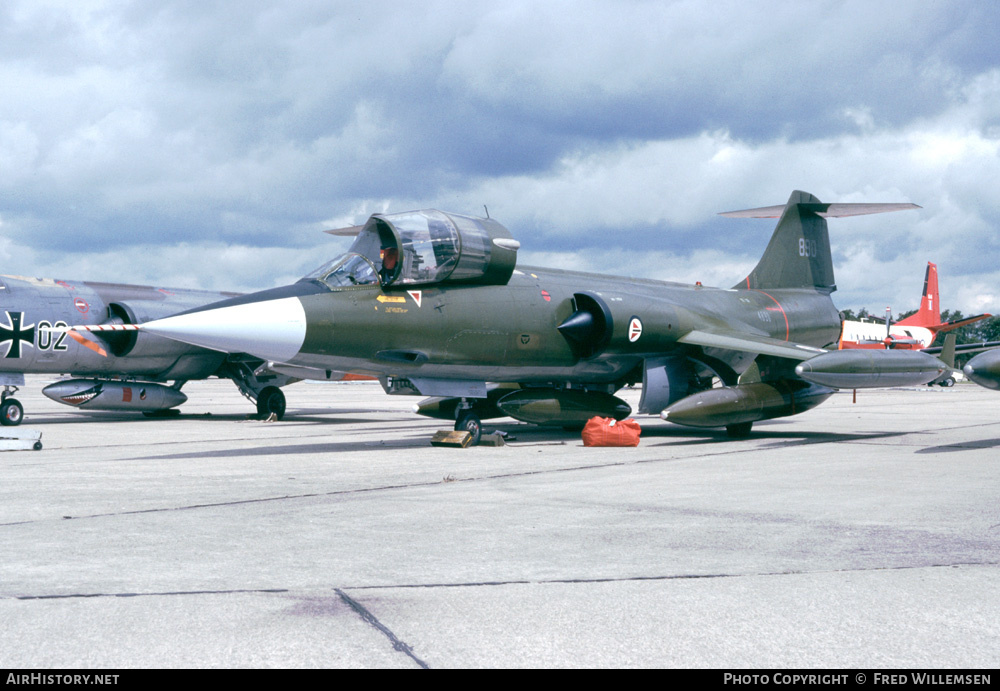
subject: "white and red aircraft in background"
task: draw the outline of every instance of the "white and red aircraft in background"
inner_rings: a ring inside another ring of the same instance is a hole
[[[987,318],[993,315],[985,314],[942,323],[940,310],[937,268],[934,263],[928,262],[920,308],[915,314],[896,322],[890,322],[888,307],[885,321],[843,321],[841,338],[839,344],[839,349],[886,349],[921,350],[930,346],[938,333],[946,332]]]

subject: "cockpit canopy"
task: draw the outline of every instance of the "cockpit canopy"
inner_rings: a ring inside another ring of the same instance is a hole
[[[519,244],[504,226],[492,220],[444,213],[436,210],[423,210],[396,214],[375,214],[359,229],[350,229],[350,234],[357,233],[357,238],[346,253],[309,274],[304,280],[318,280],[333,289],[358,285],[380,284],[384,287],[452,283],[503,285],[509,281],[516,263],[516,254]],[[342,231],[328,231],[338,235]]]

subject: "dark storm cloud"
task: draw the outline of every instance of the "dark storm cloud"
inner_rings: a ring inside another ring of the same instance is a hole
[[[960,72],[996,62],[977,54],[974,66],[955,61],[967,53],[969,42],[982,44],[982,31],[996,20],[992,8],[940,3],[918,3],[901,12],[887,12],[876,3],[842,3],[773,3],[766,12],[748,3],[715,3],[710,10],[700,3],[627,3],[611,5],[586,3],[544,5],[512,4],[510,9],[485,15],[471,34],[460,37],[445,64],[446,73],[469,98],[488,103],[504,115],[515,114],[540,123],[553,131],[600,139],[679,137],[722,126],[739,138],[823,136],[848,126],[838,114],[843,107],[870,104],[876,119],[894,126],[935,111]]]

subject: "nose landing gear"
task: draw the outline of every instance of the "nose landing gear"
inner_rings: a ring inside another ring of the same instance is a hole
[[[17,386],[4,386],[4,390],[0,395],[0,425],[7,426],[17,426],[22,422],[24,414],[23,407],[19,401],[11,396],[18,390]]]
[[[465,431],[470,433],[472,438],[469,443],[470,446],[478,445],[480,441],[482,432],[482,424],[479,416],[469,410],[460,411],[454,427],[455,431]]]

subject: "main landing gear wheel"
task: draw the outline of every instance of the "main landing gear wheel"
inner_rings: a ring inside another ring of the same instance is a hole
[[[277,420],[281,420],[285,414],[286,406],[286,400],[284,394],[279,388],[272,386],[268,386],[263,389],[258,396],[256,402],[258,414],[265,418],[269,418],[273,413]]]
[[[748,437],[751,434],[752,422],[746,422],[744,423],[739,423],[728,425],[726,427],[727,436],[732,439],[740,439]]]
[[[16,399],[10,398],[6,398],[0,406],[0,423],[4,426],[17,426],[23,421],[23,406]]]
[[[480,418],[474,413],[467,411],[460,414],[455,424],[454,431],[466,431],[470,433],[472,438],[469,445],[474,446],[480,442],[482,431],[482,424]]]

